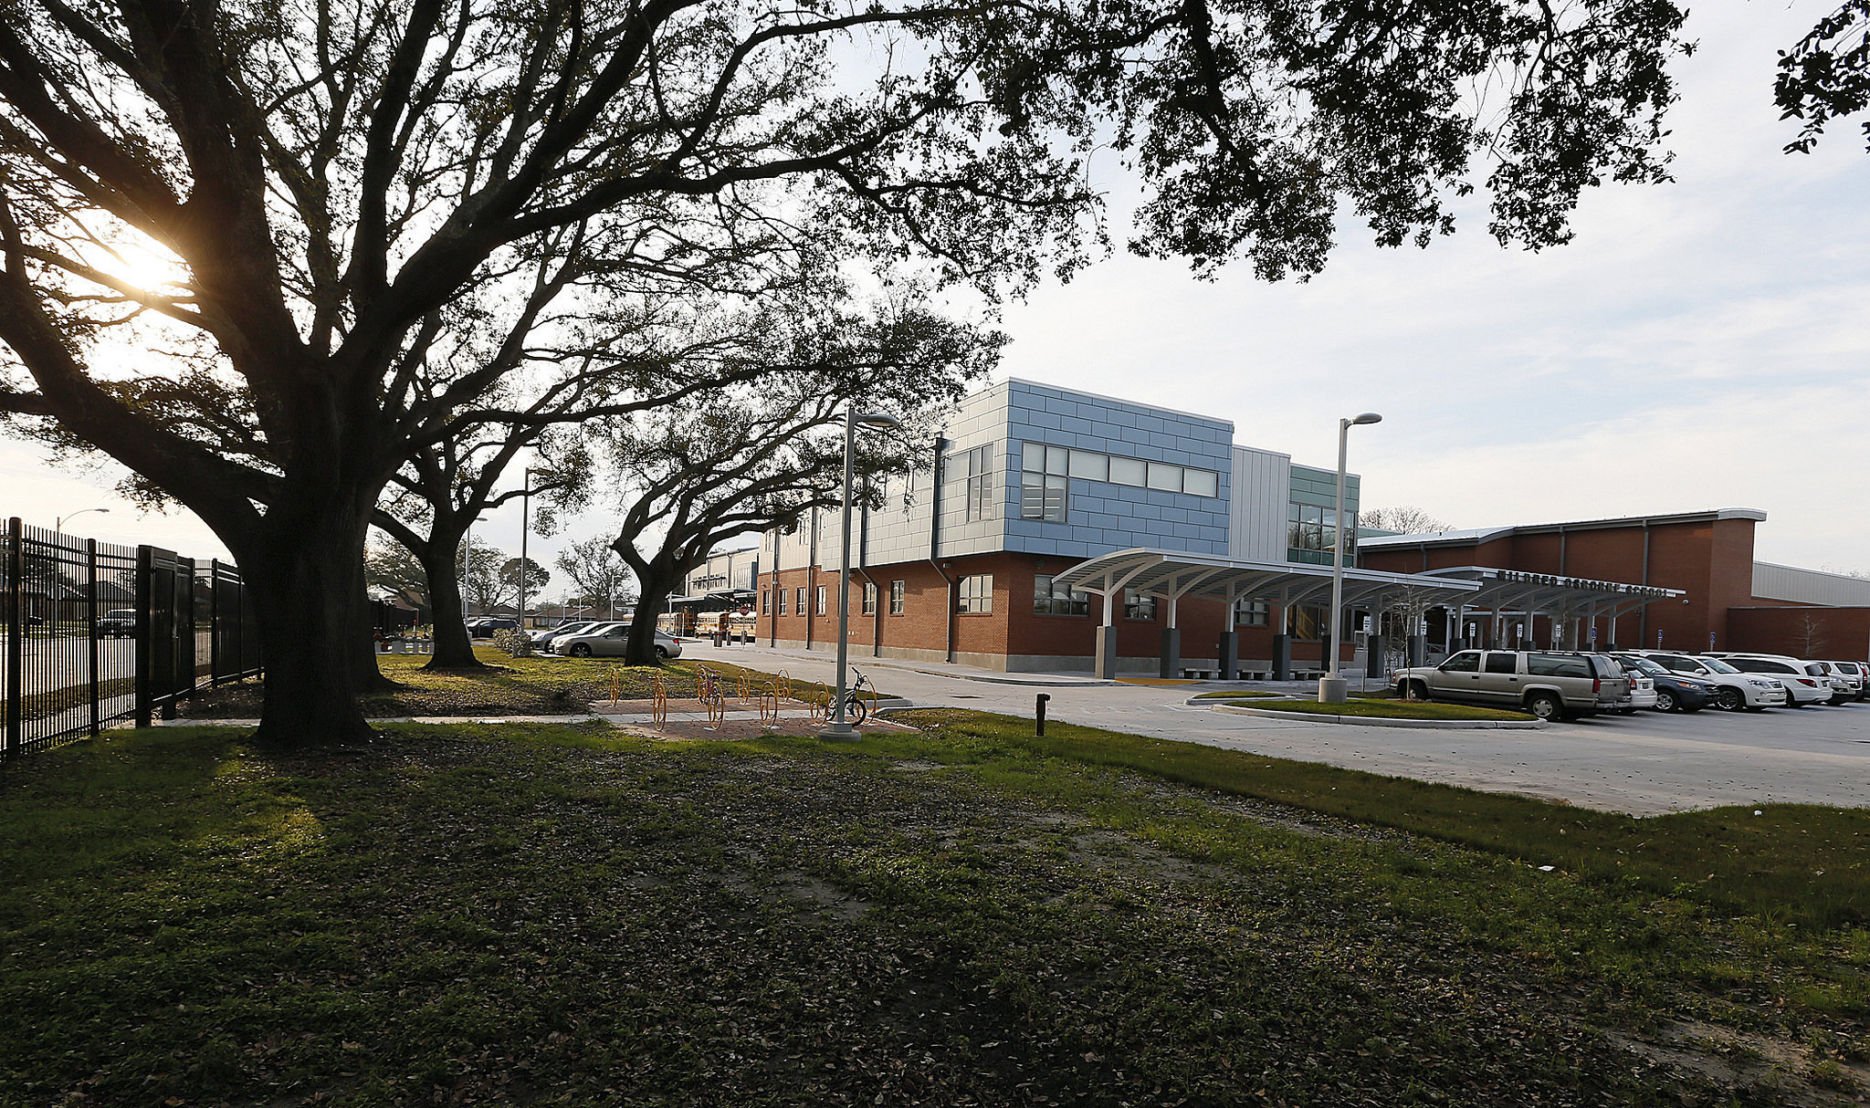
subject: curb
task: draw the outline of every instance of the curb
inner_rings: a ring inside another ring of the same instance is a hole
[[[1426,720],[1296,713],[1216,703],[1210,710],[1298,722],[1416,729],[1447,730],[1543,730],[1549,725],[1543,720]]]

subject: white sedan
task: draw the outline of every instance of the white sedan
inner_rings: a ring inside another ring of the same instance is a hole
[[[1657,651],[1636,652],[1676,673],[1704,680],[1718,687],[1716,702],[1723,709],[1756,711],[1771,707],[1786,707],[1789,703],[1789,693],[1779,680],[1765,675],[1744,673],[1718,658],[1668,653]]]
[[[551,647],[554,653],[575,657],[622,657],[627,649],[630,627],[628,623],[609,623],[574,635],[564,636],[554,640]],[[655,649],[658,660],[665,660],[682,656],[682,648],[679,641],[657,629],[655,633]]]

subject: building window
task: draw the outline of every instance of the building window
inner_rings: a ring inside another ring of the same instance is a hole
[[[1242,599],[1236,601],[1234,621],[1236,625],[1252,627],[1265,627],[1269,625],[1270,611],[1269,601]]]
[[[1133,589],[1124,589],[1124,617],[1128,619],[1153,621],[1156,617],[1157,597],[1143,594]]]
[[[778,588],[777,593],[778,615],[783,616],[788,615],[788,608],[787,591],[783,588]]]
[[[771,597],[771,591],[762,589],[760,595],[760,615],[766,615],[770,614]]]
[[[889,610],[891,615],[900,616],[904,614],[906,606],[905,601],[906,592],[904,579],[891,580]]]
[[[1049,575],[1036,575],[1034,579],[1034,614],[1063,615],[1073,615],[1080,616],[1089,614],[1089,594],[1079,590],[1062,588],[1056,585],[1053,577]]]
[[[1071,452],[1064,448],[1026,441],[1022,449],[1021,494],[1021,518],[1063,523],[1067,516],[1067,473]]]
[[[1331,564],[1336,538],[1336,513],[1331,507],[1290,501],[1288,508],[1288,560],[1318,564]],[[1356,512],[1346,512],[1344,517],[1347,522],[1344,534],[1346,564],[1352,564],[1356,550]]]
[[[796,611],[798,615],[803,616],[807,615],[807,591],[805,586],[798,586],[796,589]]]
[[[827,615],[827,587],[823,585],[817,585],[815,592],[815,613],[819,616]]]
[[[862,615],[875,615],[877,611],[878,589],[875,583],[866,581],[862,586]]]
[[[1054,519],[1051,515],[1038,514],[1044,507],[1044,491],[1051,486],[1050,477],[1067,477],[1180,493],[1213,499],[1220,496],[1218,471],[1160,462],[1153,462],[1076,449],[1069,450],[1036,442],[1024,442],[1022,446],[1022,485],[1021,518]],[[1063,512],[1063,481],[1060,485],[1060,519]]]
[[[988,444],[966,450],[951,459],[960,471],[964,481],[963,499],[964,517],[967,521],[990,520],[997,517],[994,508],[994,471],[993,444]]]
[[[1313,641],[1320,640],[1328,629],[1329,623],[1328,615],[1324,606],[1314,605],[1288,605],[1287,632],[1294,640]]]
[[[993,598],[993,575],[971,575],[963,578],[960,585],[959,611],[963,613],[980,614],[991,613]]]
[[[1218,472],[1193,468],[1185,468],[1183,472],[1183,493],[1209,498],[1219,498],[1218,480]]]

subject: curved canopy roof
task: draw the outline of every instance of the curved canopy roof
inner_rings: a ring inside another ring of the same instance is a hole
[[[1090,558],[1053,577],[1055,586],[1107,596],[1123,588],[1170,599],[1191,596],[1298,603],[1330,588],[1333,574],[1330,567],[1296,563],[1251,561],[1135,547]],[[1374,594],[1411,591],[1428,604],[1460,603],[1480,590],[1479,583],[1452,578],[1346,568],[1343,575],[1345,600],[1348,604]]]
[[[1552,612],[1627,611],[1655,601],[1683,596],[1682,590],[1601,580],[1532,573],[1493,567],[1467,566],[1407,574],[1346,567],[1343,574],[1345,604],[1361,604],[1379,597],[1407,594],[1413,604],[1425,608],[1447,605],[1479,610]],[[1090,558],[1055,576],[1053,585],[1107,597],[1125,589],[1172,600],[1187,597],[1259,600],[1288,604],[1315,602],[1331,588],[1331,567],[1296,563],[1248,561],[1135,547]]]

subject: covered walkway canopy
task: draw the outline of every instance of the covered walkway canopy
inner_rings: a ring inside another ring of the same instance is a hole
[[[1303,603],[1328,603],[1333,577],[1331,567],[1297,563],[1249,561],[1189,553],[1135,548],[1092,557],[1053,577],[1054,586],[1101,596],[1103,620],[1098,635],[1096,666],[1099,676],[1113,676],[1117,666],[1113,615],[1120,606],[1125,589],[1166,602],[1160,673],[1167,678],[1180,673],[1179,601],[1187,596],[1222,600],[1230,609],[1238,600],[1264,601],[1284,607]],[[1454,603],[1479,591],[1481,586],[1473,581],[1347,568],[1343,572],[1343,599],[1346,606],[1382,607],[1386,596],[1407,594],[1428,606]],[[1237,642],[1230,620],[1219,644],[1219,668],[1222,678],[1230,680],[1237,667]],[[1274,659],[1275,677],[1289,666],[1289,656]],[[1284,636],[1280,636],[1277,649],[1284,648]]]
[[[1343,601],[1346,608],[1405,610],[1415,622],[1435,608],[1445,609],[1445,649],[1483,637],[1465,631],[1470,615],[1487,618],[1487,643],[1506,643],[1505,620],[1521,616],[1520,639],[1530,645],[1536,616],[1547,618],[1552,647],[1588,648],[1596,639],[1597,619],[1613,619],[1650,603],[1683,595],[1681,590],[1470,565],[1409,574],[1346,567],[1343,573]],[[1098,595],[1103,601],[1096,660],[1099,675],[1110,676],[1117,669],[1114,618],[1126,589],[1165,601],[1161,675],[1176,676],[1180,669],[1178,602],[1186,596],[1221,600],[1230,607],[1238,601],[1263,601],[1281,606],[1328,604],[1333,572],[1329,566],[1237,560],[1214,556],[1138,548],[1092,557],[1055,576],[1053,586]],[[1230,620],[1219,644],[1220,673],[1226,679],[1237,669],[1236,641]],[[1275,677],[1290,666],[1284,634],[1275,637]]]
[[[1524,640],[1530,642],[1532,618],[1542,615],[1548,619],[1552,647],[1569,646],[1574,649],[1590,649],[1597,640],[1597,620],[1606,619],[1614,630],[1616,618],[1655,602],[1685,596],[1684,590],[1481,566],[1466,566],[1425,571],[1417,576],[1475,583],[1477,592],[1460,600],[1453,619],[1446,622],[1446,647],[1451,650],[1457,645],[1456,627],[1464,625],[1469,614],[1485,614],[1492,623],[1486,641],[1499,646],[1507,642],[1502,621],[1513,616],[1526,617]],[[1464,642],[1481,637],[1460,634]]]
[[[1086,560],[1053,577],[1055,586],[1095,594],[1109,601],[1128,589],[1167,600],[1167,627],[1176,627],[1176,602],[1183,597],[1219,598],[1231,603],[1240,600],[1262,600],[1283,604],[1316,603],[1320,596],[1328,597],[1333,575],[1331,567],[1297,563],[1244,561],[1212,556],[1138,548],[1109,553]],[[1344,603],[1362,605],[1374,595],[1409,589],[1432,603],[1450,602],[1476,594],[1482,586],[1470,580],[1344,568]],[[1115,604],[1104,604],[1104,623],[1111,624]]]

